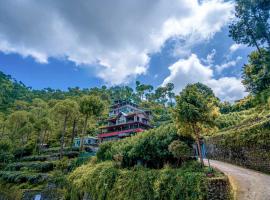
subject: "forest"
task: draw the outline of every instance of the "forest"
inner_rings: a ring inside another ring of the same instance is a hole
[[[270,38],[269,15],[270,5],[269,1],[250,1],[236,0],[236,16],[230,27],[230,35],[236,43],[254,47],[254,51],[248,56],[248,62],[242,68],[242,82],[249,93],[246,97],[235,102],[225,102],[216,97],[212,89],[201,83],[188,84],[180,93],[176,94],[172,83],[155,88],[153,86],[136,81],[135,88],[127,86],[106,86],[90,88],[69,87],[66,91],[49,88],[37,90],[27,86],[10,76],[0,71],[0,195],[5,199],[21,199],[25,191],[56,191],[49,195],[58,195],[63,199],[98,199],[102,200],[109,199],[125,200],[130,199],[210,199],[207,192],[211,184],[209,177],[224,178],[223,174],[204,165],[201,149],[201,139],[215,147],[215,152],[209,151],[209,157],[265,172],[270,174],[270,146]],[[131,137],[117,141],[101,143],[96,154],[90,154],[81,148],[74,148],[73,143],[75,137],[96,136],[108,115],[109,108],[115,100],[128,100],[138,104],[141,108],[152,111],[151,129]],[[225,195],[219,199],[230,199],[230,189],[218,195]],[[194,154],[194,144],[199,149],[198,155],[200,162],[195,161]],[[229,151],[232,157],[225,157]],[[53,196],[48,199],[58,199]]]

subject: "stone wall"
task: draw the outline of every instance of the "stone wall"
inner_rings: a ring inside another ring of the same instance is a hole
[[[231,198],[231,189],[229,181],[227,177],[215,177],[213,178],[209,178],[207,181],[207,200],[230,200]]]
[[[237,144],[232,141],[230,145],[224,145],[223,143],[225,139],[224,136],[216,136],[218,137],[211,138],[206,141],[206,149],[208,158],[227,162],[248,168],[264,172],[265,173],[270,173],[270,142],[265,141],[266,144],[256,145],[243,145]]]

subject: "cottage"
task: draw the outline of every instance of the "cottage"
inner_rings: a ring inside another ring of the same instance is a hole
[[[103,127],[100,128],[101,132],[98,136],[98,137],[101,142],[104,141],[116,140],[133,135],[148,129],[151,128],[150,123],[151,116],[151,112],[150,111],[146,111],[140,108],[135,104],[130,101],[122,100],[119,101],[115,101],[114,106],[113,104],[110,108],[109,117],[107,120],[107,125]]]

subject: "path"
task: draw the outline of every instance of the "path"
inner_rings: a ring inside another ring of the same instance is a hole
[[[265,174],[260,173],[252,170],[246,169],[241,167],[226,163],[218,161],[213,160],[209,160],[212,167],[217,169],[221,171],[228,176],[234,191],[235,191],[235,199],[238,200],[270,200],[270,176]],[[207,164],[207,162],[205,159],[205,164]]]

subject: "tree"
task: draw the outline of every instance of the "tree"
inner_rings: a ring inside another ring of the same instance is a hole
[[[79,104],[80,106],[80,112],[85,116],[83,130],[81,140],[81,150],[83,147],[83,137],[85,136],[86,132],[87,124],[89,117],[93,117],[94,118],[99,116],[100,115],[101,115],[105,108],[105,105],[102,100],[98,96],[90,95],[91,96],[86,96],[82,97]]]
[[[153,86],[151,85],[142,84],[138,81],[136,81],[136,91],[141,101],[146,97],[144,96],[148,94],[145,94],[146,92],[149,93],[153,90]]]
[[[60,156],[60,160],[63,156],[64,139],[66,132],[66,130],[67,122],[76,111],[77,109],[78,111],[78,105],[75,101],[68,99],[60,101],[54,106],[54,108],[53,109],[55,113],[61,117],[63,121],[63,128],[61,136],[61,143]]]
[[[242,82],[245,86],[247,90],[253,94],[257,94],[269,88],[270,88],[270,52],[264,49],[261,49],[261,54],[257,51],[252,52],[249,56],[249,63],[244,66],[242,76],[243,80]]]
[[[22,144],[25,143],[25,142],[27,138],[25,137],[27,134],[25,131],[29,125],[29,113],[25,111],[16,111],[9,115],[7,121],[7,125],[10,131],[10,132],[9,136],[12,141],[16,141],[19,137]]]
[[[269,22],[270,1],[266,0],[236,0],[235,15],[236,16],[231,25],[229,26],[230,30],[230,36],[238,43],[246,44],[249,46],[255,46],[260,54],[260,47],[266,45],[270,48],[270,20]]]
[[[172,106],[173,106],[174,102],[173,104],[173,100],[175,97],[175,93],[173,92],[174,88],[174,84],[172,83],[167,83],[165,87],[167,91],[167,96],[169,99],[169,105]]]
[[[176,124],[178,128],[179,132],[193,137],[197,144],[199,156],[202,166],[204,165],[203,161],[201,149],[201,145],[200,141],[202,136],[202,132],[206,130],[210,127],[214,125],[214,119],[218,116],[219,112],[217,105],[217,99],[211,89],[204,85],[200,83],[195,84],[191,84],[187,85],[185,89],[183,89],[179,96],[176,97],[176,106],[174,114]]]
[[[190,156],[191,156],[191,148],[184,142],[179,140],[175,140],[169,145],[168,149],[173,155],[177,160],[177,165],[179,165],[179,162],[184,160],[186,158]]]

